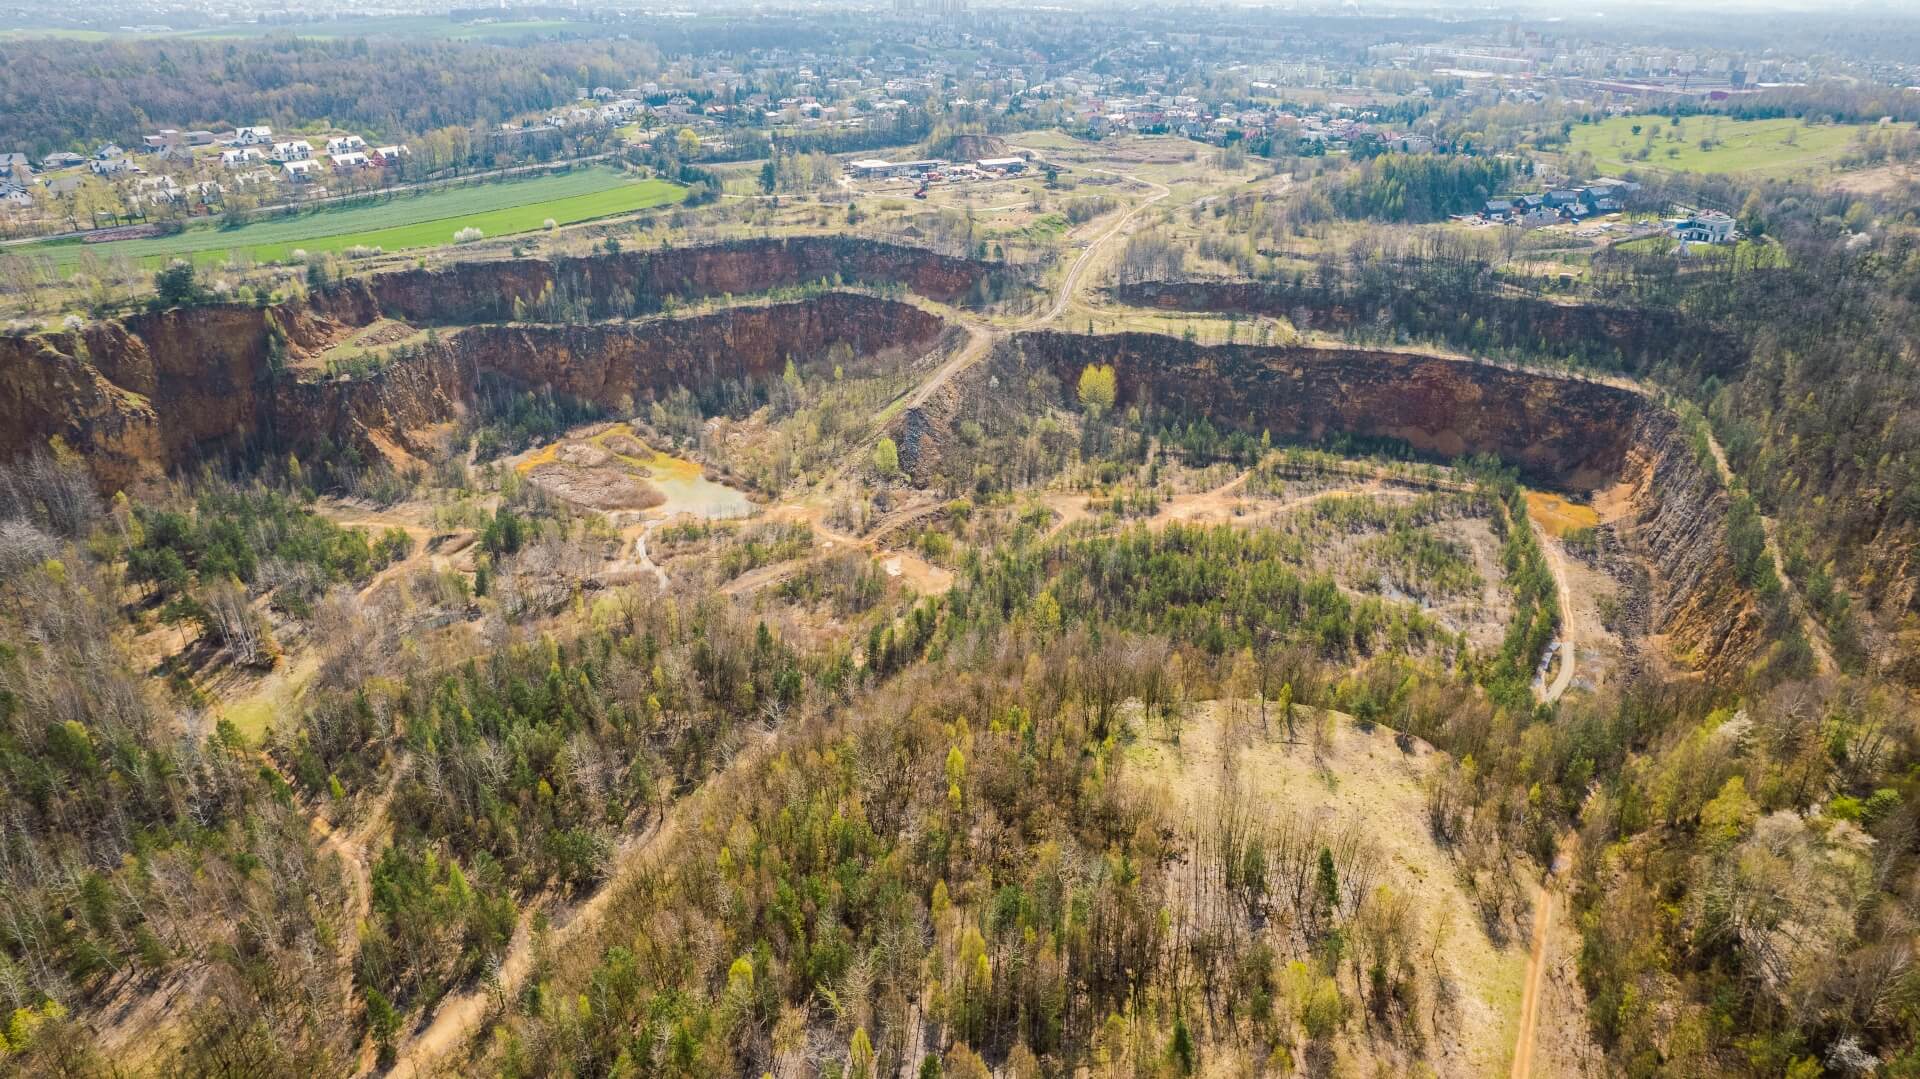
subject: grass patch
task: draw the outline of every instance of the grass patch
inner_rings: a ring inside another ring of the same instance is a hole
[[[1845,151],[1861,128],[1857,125],[1809,125],[1795,118],[1745,120],[1706,115],[1684,117],[1677,121],[1658,115],[1636,115],[1610,118],[1602,122],[1575,126],[1570,133],[1567,153],[1588,152],[1602,173],[1638,169],[1715,174],[1740,174],[1779,178],[1822,172]]]
[[[179,257],[205,263],[223,261],[228,252],[247,252],[257,261],[284,261],[295,248],[314,253],[339,251],[354,246],[380,247],[387,252],[451,244],[455,231],[477,227],[489,238],[538,230],[549,217],[563,225],[677,202],[686,189],[662,180],[632,181],[609,169],[596,169],[402,196],[367,204],[331,206],[291,216],[267,219],[234,229],[221,229],[209,224],[189,228],[178,235],[91,245],[72,243],[30,245],[13,250],[23,253],[50,253],[64,272],[89,251],[101,258],[124,256],[154,266]]]

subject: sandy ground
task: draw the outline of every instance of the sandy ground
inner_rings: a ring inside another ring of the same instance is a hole
[[[1277,817],[1297,812],[1335,824],[1363,824],[1381,848],[1387,865],[1381,882],[1415,899],[1418,948],[1424,950],[1434,942],[1436,924],[1448,926],[1435,958],[1457,990],[1456,1010],[1432,1032],[1428,1056],[1440,1076],[1487,1076],[1507,1070],[1518,1029],[1528,958],[1523,942],[1498,947],[1488,938],[1449,858],[1429,837],[1422,783],[1438,754],[1416,739],[1406,753],[1396,746],[1393,732],[1383,727],[1361,732],[1348,717],[1336,716],[1328,753],[1317,759],[1311,746],[1280,741],[1264,741],[1253,719],[1250,742],[1235,750],[1228,746],[1221,702],[1198,704],[1177,745],[1152,737],[1136,744],[1129,757],[1130,776],[1149,790],[1160,790],[1177,815],[1197,820],[1226,797],[1230,758],[1254,805]],[[1350,1030],[1342,1055],[1359,1061],[1372,1057],[1365,1038]],[[1298,709],[1303,727],[1315,709]],[[1390,1070],[1403,1061],[1377,1060]]]

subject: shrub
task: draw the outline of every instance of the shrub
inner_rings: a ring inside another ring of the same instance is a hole
[[[475,227],[466,227],[455,232],[453,236],[454,243],[459,244],[473,243],[484,239],[483,231]]]

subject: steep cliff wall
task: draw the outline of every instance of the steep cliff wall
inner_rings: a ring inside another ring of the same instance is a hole
[[[1355,288],[1332,289],[1310,283],[1192,280],[1134,283],[1115,287],[1111,294],[1122,303],[1170,310],[1247,313],[1284,317],[1307,329],[1346,333],[1380,326],[1416,338],[1442,340],[1464,349],[1515,349],[1562,357],[1572,355],[1638,372],[1666,363],[1694,373],[1725,376],[1744,363],[1748,345],[1722,328],[1662,307],[1629,309],[1589,303],[1563,303],[1537,297],[1491,294],[1481,287],[1463,292],[1432,287],[1392,288],[1377,293]]]
[[[1767,647],[1763,615],[1735,574],[1726,536],[1727,496],[1712,468],[1699,462],[1675,415],[1634,390],[1599,382],[1410,352],[1362,349],[1203,346],[1149,333],[1097,336],[1034,332],[1015,336],[990,359],[922,407],[903,415],[894,427],[903,467],[919,478],[936,474],[963,418],[995,430],[999,393],[989,391],[990,379],[1002,387],[1057,385],[1060,398],[1047,404],[1068,408],[1080,372],[1090,363],[1113,363],[1122,407],[1145,401],[1176,415],[1203,415],[1222,428],[1311,440],[1339,434],[1398,439],[1433,457],[1491,453],[1521,468],[1532,483],[1588,491],[1623,485],[1632,512],[1622,529],[1651,565],[1654,631],[1685,666],[1734,685]]]
[[[823,358],[830,347],[843,342],[859,355],[899,348],[930,348],[945,327],[941,319],[914,306],[845,293],[828,293],[807,301],[729,309],[700,317],[577,326],[512,325],[471,327],[454,337],[454,349],[473,370],[610,406],[625,398],[641,402],[681,385],[697,389],[727,380],[746,381],[779,376],[789,356],[802,363]]]
[[[154,478],[221,448],[253,445],[298,448],[326,440],[376,451],[384,444],[418,452],[417,431],[460,415],[484,374],[530,388],[541,387],[609,407],[646,400],[680,385],[696,390],[725,381],[777,377],[789,356],[804,364],[843,342],[858,354],[931,348],[946,327],[939,318],[911,305],[853,293],[828,293],[789,303],[735,307],[696,317],[575,326],[483,325],[452,331],[363,378],[303,382],[271,371],[269,317],[296,347],[344,309],[200,308],[99,325],[84,334],[0,339],[0,458],[28,451],[56,435],[85,456],[103,489],[115,490]]]
[[[542,318],[541,296],[551,297],[572,314],[600,318],[654,311],[670,298],[745,296],[826,280],[896,285],[941,301],[963,301],[984,291],[1022,287],[1005,270],[917,248],[854,238],[825,236],[758,240],[573,259],[478,262],[359,278],[317,291],[305,302],[271,308],[212,306],[135,316],[70,333],[0,338],[0,462],[30,451],[57,436],[86,455],[103,487],[116,490],[226,447],[259,439],[331,432],[324,423],[311,432],[298,408],[284,418],[270,405],[269,385],[284,385],[269,369],[270,339],[278,334],[291,352],[316,352],[384,316],[443,326],[513,319],[517,299]],[[877,308],[849,314],[856,302],[844,296],[817,305],[818,321],[808,327],[794,318],[800,309],[785,307],[779,325],[808,339],[821,340],[821,327],[845,315],[853,321],[838,330],[860,351],[881,340],[926,340],[930,316],[902,304],[887,305],[888,318],[866,322]],[[617,330],[596,340],[602,345],[627,348],[635,363],[660,364],[673,348],[699,349],[719,324],[696,321],[686,334],[659,322],[649,333],[663,338],[660,347],[619,346]],[[296,392],[301,406],[327,412],[327,393],[350,399],[369,391],[356,389]],[[590,355],[596,343],[579,333],[541,343],[559,348],[578,341],[570,356]],[[431,378],[409,392],[423,410],[448,375]],[[758,340],[749,315],[733,331],[744,341]],[[495,334],[478,337],[474,347],[501,347]],[[548,362],[539,382],[555,382],[556,366]],[[541,363],[537,350],[521,356],[526,363]],[[501,362],[496,372],[510,376],[512,364]]]
[[[1175,410],[1198,409],[1222,426],[1314,441],[1335,433],[1402,440],[1419,451],[1442,459],[1489,452],[1519,467],[1536,482],[1590,491],[1611,482],[1621,471],[1634,418],[1642,406],[1640,395],[1605,383],[1543,376],[1527,371],[1408,352],[1292,347],[1202,346],[1159,335],[1125,334],[1095,337],[1055,333],[1018,335],[1012,345],[1069,387],[1090,361],[1115,365],[1122,405],[1144,399]]]
[[[1753,594],[1739,582],[1727,537],[1728,495],[1715,469],[1701,462],[1682,425],[1672,413],[1649,402],[1636,418],[1621,475],[1633,513],[1624,531],[1649,559],[1654,587],[1652,621],[1655,633],[1666,634],[1671,653],[1685,665],[1705,670],[1714,680],[1732,684],[1768,647],[1765,617]]]

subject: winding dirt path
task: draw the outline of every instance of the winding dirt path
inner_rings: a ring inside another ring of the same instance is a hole
[[[1117,176],[1153,188],[1155,192],[1132,207],[1096,238],[1090,241],[1070,267],[1052,306],[1045,312],[1016,324],[1015,329],[1032,329],[1056,320],[1062,315],[1077,293],[1082,277],[1096,255],[1106,243],[1117,235],[1144,210],[1171,195],[1171,189],[1165,185],[1130,174],[1104,169],[1090,168],[1085,171]]]
[[[1550,937],[1554,894],[1544,883],[1537,894],[1531,946],[1521,1007],[1520,1026],[1510,1075],[1511,1079],[1530,1079],[1546,968],[1546,951]]]
[[[1562,834],[1559,850],[1538,886],[1534,922],[1514,1056],[1509,1079],[1530,1079],[1537,1050],[1538,1029],[1549,976],[1549,952],[1553,947],[1554,903],[1565,898],[1559,894],[1559,885],[1570,880],[1580,850],[1579,833],[1568,830]],[[1560,1046],[1561,1060],[1573,1059],[1579,1052],[1577,1047]]]
[[[511,1000],[518,995],[532,971],[534,956],[532,925],[535,908],[531,905],[522,913],[509,946],[491,982],[445,998],[422,1026],[399,1047],[393,1068],[387,1073],[393,1079],[420,1079],[437,1074],[448,1058],[482,1030],[497,999]],[[554,952],[600,920],[611,900],[645,864],[649,853],[669,847],[686,819],[697,810],[698,801],[727,775],[753,767],[775,742],[775,732],[765,731],[753,738],[691,795],[667,809],[649,830],[623,844],[613,858],[614,869],[596,890],[581,900],[552,911],[550,941]]]
[[[1123,232],[1139,214],[1171,194],[1171,189],[1165,185],[1129,174],[1100,169],[1090,169],[1086,171],[1106,173],[1152,188],[1153,193],[1124,212],[1105,230],[1087,243],[1070,265],[1049,307],[1004,329],[972,318],[962,317],[960,321],[970,338],[969,343],[938,368],[905,398],[904,409],[920,408],[956,375],[974,365],[1011,332],[1037,329],[1060,318],[1079,292],[1085,274],[1108,243]],[[896,401],[882,410],[881,417],[890,417],[903,409]]]
[[[652,533],[663,521],[659,519],[651,519],[639,525],[637,535],[633,536],[628,550],[632,553],[630,564],[645,572],[649,572],[655,577],[659,590],[664,593],[668,590],[670,583],[666,570],[651,559],[647,546],[648,539]]]

